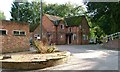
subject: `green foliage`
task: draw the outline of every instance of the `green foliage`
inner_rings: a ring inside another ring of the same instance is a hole
[[[81,22],[82,18],[82,16],[75,16],[73,17],[65,18],[65,20],[68,26],[79,26]]]
[[[119,21],[120,17],[120,2],[112,2],[114,3],[110,2],[112,3],[106,2],[104,3],[103,1],[102,3],[100,2],[95,3],[97,2],[90,2],[86,5],[89,6],[87,8],[90,18],[91,16],[92,28],[93,28],[97,26],[98,27],[99,27],[100,34],[99,32],[96,32],[98,36],[101,35],[102,37],[103,33],[102,35],[101,32],[107,34],[109,34],[120,31],[120,29],[118,27],[120,26],[119,22],[120,24],[120,19]]]
[[[5,20],[6,17],[5,16],[3,12],[1,10],[0,13],[0,20]]]
[[[50,53],[55,52],[57,48],[56,49],[55,45],[51,46],[49,46],[47,52]]]
[[[21,3],[15,2],[13,2],[11,10],[11,14],[12,18],[11,21],[15,21],[26,22],[30,24],[30,29],[33,29],[33,31],[36,26],[36,24],[39,24],[40,16],[39,18],[40,14],[39,10],[40,6],[40,3],[38,2],[39,3],[35,2],[30,3],[28,2]]]
[[[44,13],[51,14],[49,15],[54,15],[62,17],[68,17],[73,16],[77,16],[85,13],[85,11],[83,7],[81,6],[75,6],[69,3],[65,3],[67,4],[59,4],[61,5],[55,4],[50,4],[46,5],[44,9],[43,8]]]

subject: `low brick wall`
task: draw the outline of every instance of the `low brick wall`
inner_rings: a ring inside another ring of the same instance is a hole
[[[54,66],[62,64],[66,62],[68,58],[66,56],[65,58],[57,59],[50,60],[37,62],[2,62],[2,67],[0,68],[6,69],[10,69],[23,70],[27,70],[32,69],[30,70],[38,69],[42,69],[47,67]]]
[[[114,39],[116,40],[112,40],[106,43],[103,43],[103,47],[110,48],[118,48],[116,49],[120,48],[120,44],[118,43],[120,43],[120,39]]]
[[[24,54],[12,54],[11,57],[12,58],[6,59],[1,58],[5,55],[0,56],[0,63],[2,63],[2,66],[1,64],[0,68],[7,69],[23,70],[27,70],[31,69],[32,70],[36,69],[40,69],[52,66],[54,66],[65,63],[69,59],[70,53],[71,52],[54,52],[56,53],[42,54],[37,54],[39,53],[35,54],[30,54],[32,53],[28,54],[30,53]]]

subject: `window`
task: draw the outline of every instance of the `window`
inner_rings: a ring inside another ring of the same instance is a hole
[[[71,27],[69,27],[68,30],[70,33],[72,31]]]
[[[26,34],[26,32],[24,31],[15,30],[14,32],[13,30],[13,35],[18,36],[25,36]]]
[[[25,33],[26,32],[22,31],[21,30],[20,35],[25,35]]]
[[[19,31],[13,31],[14,35],[19,35]]]
[[[7,35],[7,31],[5,30],[0,30],[0,35]]]
[[[76,40],[77,38],[76,34],[73,34],[73,40]]]
[[[35,34],[34,36],[36,39],[40,39],[40,35],[39,34]]]
[[[63,38],[62,34],[60,37]]]
[[[83,35],[83,40],[88,40],[88,36],[84,34]]]
[[[81,25],[79,25],[80,30],[81,29]]]
[[[34,37],[39,37],[41,35],[37,34],[34,34]]]
[[[64,29],[64,25],[60,25],[61,29]]]

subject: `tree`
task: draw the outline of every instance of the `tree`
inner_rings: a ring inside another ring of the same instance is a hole
[[[5,20],[6,18],[4,14],[4,12],[0,11],[0,20]]]
[[[40,17],[40,11],[39,10],[40,6],[39,8],[40,4],[41,3],[37,2],[39,3],[35,2],[30,3],[28,2],[21,3],[17,2],[13,2],[11,10],[11,12],[10,12],[12,17],[11,21],[17,21],[22,22],[26,22],[30,24],[30,29],[33,29],[29,31],[35,30],[34,29],[36,25],[37,24],[41,22],[39,22],[40,18],[39,15]]]
[[[85,13],[85,11],[83,7],[81,6],[75,6],[69,3],[65,3],[67,4],[60,4],[62,5],[54,4],[48,4],[44,9],[44,13],[45,13],[58,16],[63,17],[76,16],[80,15]]]
[[[117,19],[120,19],[120,2],[116,2],[112,3],[107,2],[103,3],[105,2],[100,3],[102,2],[96,2],[98,3],[94,2],[90,2],[87,4],[87,8],[90,18],[91,16],[91,21],[93,25],[92,26],[94,27],[99,26],[102,32],[103,29],[103,33],[107,34],[116,33],[114,32],[119,32],[120,30],[118,27],[120,26],[119,22],[120,24],[120,21]]]
[[[33,31],[36,27],[38,23],[39,25],[40,21],[40,2],[38,2],[32,1],[34,2],[29,3],[31,2],[26,2],[22,3],[22,4],[17,2],[13,2],[11,10],[11,13],[12,19],[10,20],[15,21],[28,22],[30,25],[30,31]],[[41,4],[43,5],[43,14],[48,13],[46,14],[54,15],[62,17],[65,17],[79,15],[84,14],[85,12],[84,8],[80,6],[75,6],[69,3],[63,4],[57,5],[59,4],[48,4],[48,5],[45,3]]]

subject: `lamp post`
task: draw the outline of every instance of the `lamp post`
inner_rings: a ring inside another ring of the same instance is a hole
[[[14,1],[18,3],[18,14],[17,20],[20,21],[20,17],[19,19],[20,15],[19,17],[20,14],[19,10],[20,12],[20,7],[19,7],[22,3],[23,4],[24,1],[23,0],[19,1],[20,0],[16,0]]]
[[[42,40],[42,0],[40,0],[40,37]]]

